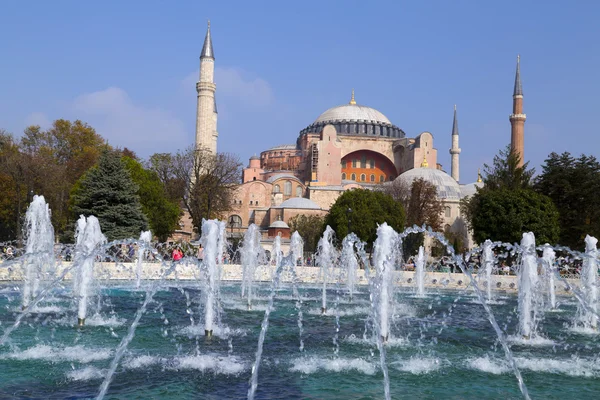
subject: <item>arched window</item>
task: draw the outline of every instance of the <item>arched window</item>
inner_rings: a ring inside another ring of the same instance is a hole
[[[352,181],[356,181],[356,174],[354,173],[351,174],[351,179]]]
[[[379,180],[382,184],[385,180],[385,176],[384,175],[380,175],[380,178]]]
[[[357,161],[358,160],[354,159],[352,161],[352,167],[355,168],[357,167]]]
[[[241,228],[242,226],[242,218],[238,215],[233,215],[229,217],[228,221],[229,227],[236,228]]]
[[[450,216],[451,218],[451,208],[448,206],[446,206],[445,209],[445,216],[449,218]]]
[[[370,168],[373,169],[375,168],[375,161],[372,159],[370,159],[369,162]]]
[[[301,186],[297,186],[296,189],[296,197],[302,197],[302,193],[303,191]]]
[[[277,183],[276,185],[274,185],[273,189],[273,193],[280,193],[281,189],[280,191],[280,187]]]
[[[366,176],[365,174],[361,174],[361,178],[360,176],[361,181],[365,182],[366,180]]]
[[[361,168],[366,168],[366,156],[364,155],[362,155],[361,160]]]
[[[373,174],[370,175],[370,180],[371,182],[375,182],[375,175]]]
[[[346,180],[346,173],[342,173],[342,180]]]
[[[251,199],[250,204],[251,205],[253,205],[253,201]]]
[[[291,181],[285,181],[284,184],[284,195],[289,196],[291,195],[292,191],[292,185]]]

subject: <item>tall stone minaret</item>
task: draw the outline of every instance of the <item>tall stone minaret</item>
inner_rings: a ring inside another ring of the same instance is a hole
[[[204,148],[215,154],[217,150],[217,139],[218,135],[217,128],[217,112],[215,96],[216,86],[214,82],[214,55],[211,37],[210,26],[209,20],[207,31],[200,58],[200,67],[199,80],[196,85],[197,95],[196,145],[197,149]]]
[[[459,136],[458,129],[457,114],[456,105],[454,105],[454,115],[452,133],[452,146],[449,152],[451,155],[451,174],[452,178],[459,182],[459,154],[461,153],[461,149],[459,147]]]
[[[523,94],[520,76],[520,56],[517,56],[517,63],[513,97],[513,112],[509,117],[511,124],[511,151],[517,154],[520,159],[518,166],[523,166],[524,162],[524,124],[526,120],[526,114],[523,113]]]

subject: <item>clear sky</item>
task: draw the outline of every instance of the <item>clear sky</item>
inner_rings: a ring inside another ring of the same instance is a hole
[[[245,165],[249,156],[279,144],[295,143],[299,131],[316,119],[325,109],[349,102],[351,89],[355,88],[357,102],[380,110],[411,138],[426,130],[433,133],[439,161],[449,173],[453,104],[458,107],[461,154],[461,183],[475,181],[477,169],[510,141],[509,115],[511,111],[516,57],[520,53],[525,113],[525,157],[537,169],[551,151],[597,155],[600,94],[600,2],[596,1],[371,1],[238,1],[14,1],[0,0],[0,127],[19,135],[30,123],[46,127],[56,118],[80,119],[93,125],[112,145],[131,148],[141,156],[184,148],[194,142],[196,96],[195,85],[207,18],[211,23],[216,61],[219,151],[238,153]]]

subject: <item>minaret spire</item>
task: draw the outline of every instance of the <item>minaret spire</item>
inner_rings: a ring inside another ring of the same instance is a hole
[[[210,25],[210,20],[208,20],[207,27],[207,32],[205,38],[205,39],[201,53],[201,58],[210,58],[214,59],[214,55],[211,36]]]
[[[204,149],[209,151],[214,155],[217,151],[217,139],[218,135],[217,128],[217,114],[215,93],[216,91],[216,86],[214,82],[214,63],[215,61],[210,28],[210,22],[209,20],[206,34],[200,57],[200,69],[199,80],[196,85],[197,95],[196,145],[197,149]]]
[[[520,76],[520,55],[518,55],[517,58],[517,65],[516,69],[515,82],[513,96],[519,95],[523,96],[522,86]]]
[[[356,105],[355,96],[354,88],[353,87],[351,94],[351,99],[349,103],[351,105]]]
[[[518,166],[521,167],[524,163],[524,124],[526,120],[526,115],[523,111],[523,93],[520,72],[520,57],[518,54],[517,58],[517,62],[513,95],[513,112],[509,117],[511,124],[511,152],[514,152],[519,158]]]
[[[459,182],[459,155],[461,151],[459,144],[459,136],[457,116],[457,109],[455,104],[454,106],[454,112],[452,132],[452,146],[449,152],[451,155],[451,175],[453,179]]]

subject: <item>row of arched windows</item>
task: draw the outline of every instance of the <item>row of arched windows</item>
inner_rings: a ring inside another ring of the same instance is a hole
[[[285,181],[284,183],[284,187],[283,194],[286,196],[291,196],[292,192],[292,182],[290,181]],[[303,190],[301,186],[297,186],[295,192],[296,197],[302,197],[302,194]],[[281,188],[279,184],[275,184],[273,187],[273,193],[281,193]]]
[[[359,181],[366,182],[367,180],[367,175],[365,174],[361,174],[359,178],[360,178]],[[371,174],[369,177],[369,181],[375,183],[377,179],[376,178],[375,174]],[[355,181],[357,181],[357,175],[353,172],[350,176],[350,180]],[[386,180],[384,175],[380,175],[379,178],[379,182],[382,183]],[[344,173],[342,173],[342,180],[346,180],[347,179],[347,175],[344,171]]]

